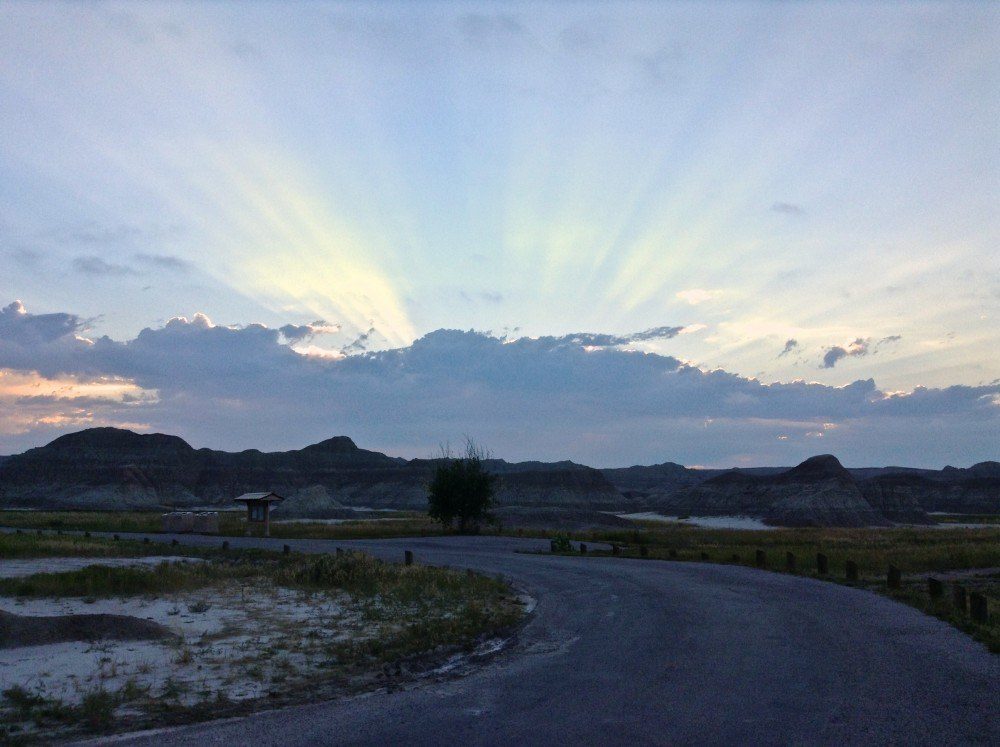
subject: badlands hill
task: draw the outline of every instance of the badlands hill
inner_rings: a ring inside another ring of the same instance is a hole
[[[433,460],[407,460],[360,448],[347,436],[337,436],[298,450],[265,453],[254,449],[236,453],[193,448],[179,437],[161,434],[140,434],[116,428],[95,428],[59,437],[47,445],[7,458],[0,467],[0,502],[3,506],[33,508],[150,509],[232,505],[232,497],[254,490],[273,490],[289,498],[280,513],[301,516],[320,516],[345,506],[405,509],[426,507],[426,487],[437,461]],[[624,499],[598,470],[568,462],[549,465],[535,462],[516,464],[491,459],[490,468],[502,476],[499,504],[568,506],[611,510],[622,506]]]
[[[274,490],[288,498],[279,511],[286,516],[323,517],[350,515],[345,507],[425,509],[426,488],[438,460],[428,459],[407,460],[358,447],[350,437],[337,436],[297,450],[274,452],[195,449],[179,437],[163,434],[140,434],[116,428],[95,428],[61,436],[50,443],[0,460],[0,503],[1,507],[153,510],[202,506],[232,507],[232,497],[253,490]],[[797,467],[726,470],[693,469],[674,463],[599,470],[567,461],[551,463],[489,460],[488,468],[501,476],[499,506],[627,513],[650,510],[677,515],[755,515],[777,524],[854,526],[928,522],[927,512],[1000,513],[1000,463],[985,462],[966,469],[922,470],[898,467],[845,469],[832,455],[811,458]],[[536,521],[543,514],[512,511],[509,522]]]
[[[691,488],[679,491],[658,501],[658,508],[671,513],[721,515],[733,513],[761,518],[769,523],[784,526],[841,526],[850,527],[890,525],[892,521],[925,523],[929,521],[923,509],[915,502],[898,505],[874,505],[866,499],[852,475],[831,455],[820,455],[809,459],[792,469],[774,474],[756,475],[733,471],[712,477]]]

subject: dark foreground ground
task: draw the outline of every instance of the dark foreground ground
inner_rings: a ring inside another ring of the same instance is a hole
[[[426,682],[404,689],[123,738],[127,743],[156,745],[471,744],[1000,744],[1000,659],[949,625],[876,594],[833,584],[735,566],[515,553],[547,546],[541,540],[441,537],[423,539],[354,541],[272,540],[269,545],[291,544],[296,550],[326,552],[337,546],[361,549],[397,561],[411,548],[419,561],[503,574],[537,600],[537,609],[513,646],[467,677]],[[260,539],[231,539],[233,547],[266,543]],[[180,537],[181,541],[218,543],[219,539]]]

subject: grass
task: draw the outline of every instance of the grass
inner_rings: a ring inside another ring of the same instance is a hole
[[[987,596],[991,619],[987,624],[974,623],[966,613],[952,607],[950,581],[943,599],[933,600],[928,596],[926,576],[978,569],[1000,569],[1000,528],[954,529],[915,528],[869,529],[804,528],[765,531],[745,530],[716,530],[677,525],[648,526],[636,530],[575,533],[574,539],[619,545],[621,556],[667,560],[716,562],[755,565],[757,550],[763,550],[768,569],[787,572],[786,553],[793,553],[796,561],[794,573],[846,583],[846,563],[851,560],[859,566],[859,580],[854,584],[909,604],[949,622],[986,644],[991,651],[1000,654],[1000,571],[962,578],[960,584]],[[889,589],[886,574],[890,564],[901,570],[904,582],[901,589]],[[818,553],[827,555],[829,572],[821,577],[817,570]]]
[[[324,668],[300,673],[290,665],[274,674],[269,699],[273,704],[307,701],[377,684],[375,674],[390,663],[435,656],[473,646],[481,637],[496,635],[516,624],[524,613],[504,581],[469,573],[425,566],[389,563],[359,552],[319,555],[233,551],[198,563],[166,562],[153,567],[91,567],[63,573],[42,573],[22,578],[0,579],[0,595],[82,598],[156,596],[202,589],[220,589],[264,585],[332,595],[349,600],[351,615],[360,615],[359,637],[334,636],[323,645]],[[195,720],[245,712],[256,707],[250,702],[231,702],[210,692],[193,703],[179,699],[189,685],[169,678],[154,692],[132,683],[115,692],[100,688],[86,692],[78,705],[67,705],[23,688],[11,688],[0,697],[0,742],[53,737],[66,738],[83,730],[96,733]],[[265,680],[266,661],[276,652],[269,648],[249,650],[247,666]],[[182,646],[175,655],[176,663],[191,663],[192,651]],[[190,612],[204,612],[210,607],[203,601],[188,606]],[[300,650],[289,629],[288,650]]]
[[[22,534],[12,533],[0,533],[0,559],[16,559],[50,557],[87,557],[100,558],[133,557],[161,553],[173,555],[205,555],[204,548],[178,546],[173,548],[168,544],[146,544],[138,540],[126,540],[114,541],[110,538],[92,537],[88,538],[80,535],[62,535],[47,533],[40,535],[26,531]]]
[[[0,525],[25,530],[64,530],[121,533],[157,533],[162,531],[162,512],[116,511],[15,511],[0,511]],[[271,523],[271,536],[276,538],[297,539],[333,539],[386,538],[410,536],[433,536],[445,533],[441,526],[423,514],[412,512],[399,512],[392,515],[392,520],[359,519],[337,524],[315,522]],[[261,533],[261,524],[249,524],[243,512],[219,512],[220,536],[244,536],[249,531],[253,536]]]

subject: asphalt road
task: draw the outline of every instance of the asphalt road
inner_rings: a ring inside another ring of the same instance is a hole
[[[473,744],[701,744],[1000,744],[1000,657],[938,620],[873,594],[834,584],[740,567],[692,563],[533,555],[513,551],[544,547],[540,541],[482,537],[339,542],[291,541],[296,550],[329,551],[335,546],[360,548],[397,561],[410,548],[419,561],[503,574],[538,601],[532,617],[513,646],[468,676],[336,701],[260,713],[250,717],[202,724],[127,738],[129,743],[157,745]],[[234,538],[233,546],[264,541]]]

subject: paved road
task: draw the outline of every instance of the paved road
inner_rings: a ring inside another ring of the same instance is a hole
[[[246,718],[196,725],[129,740],[136,744],[163,745],[464,744],[719,744],[1000,744],[1000,658],[940,621],[876,595],[837,585],[741,567],[584,557],[548,557],[513,552],[543,546],[539,541],[482,537],[343,542],[291,541],[300,550],[329,551],[334,545],[359,548],[397,560],[408,547],[420,561],[504,574],[537,600],[537,608],[516,645],[467,677],[332,702],[262,713]],[[263,541],[239,539],[233,545]]]

